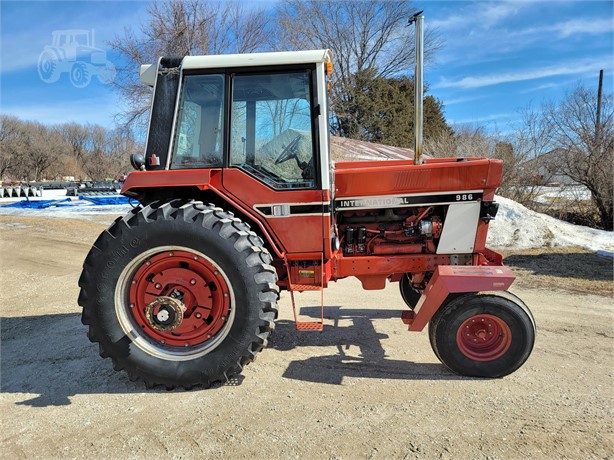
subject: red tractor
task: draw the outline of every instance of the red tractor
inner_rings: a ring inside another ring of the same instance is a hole
[[[365,289],[385,289],[387,282],[397,282],[408,309],[399,315],[412,331],[420,331],[429,323],[429,337],[435,354],[452,371],[467,376],[500,377],[517,370],[527,359],[534,345],[535,325],[531,313],[520,299],[506,291],[515,277],[498,254],[484,247],[489,223],[498,210],[493,198],[502,176],[502,161],[483,158],[458,158],[347,162],[333,164],[330,159],[327,93],[327,79],[333,64],[329,50],[214,56],[187,56],[181,59],[161,58],[158,63],[141,68],[141,80],[154,88],[145,156],[132,155],[134,171],[126,179],[121,193],[138,200],[141,204],[101,233],[84,262],[79,300],[90,340],[99,344],[101,356],[112,358],[115,370],[125,370],[132,379],[141,378],[148,385],[183,386],[206,385],[237,375],[265,346],[275,326],[280,291],[298,292],[323,290],[333,281],[353,276],[359,279]],[[297,330],[322,331],[324,314],[319,322],[296,322]]]

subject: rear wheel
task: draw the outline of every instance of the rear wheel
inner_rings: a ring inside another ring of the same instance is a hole
[[[443,364],[458,374],[470,376],[495,378],[507,375],[518,369],[528,358],[533,348],[535,337],[535,325],[532,315],[524,303],[510,293],[503,292],[490,294],[481,293],[461,295],[443,304],[429,323],[429,336],[433,350]]]
[[[167,387],[205,385],[224,380],[240,372],[266,344],[276,319],[278,294],[276,272],[270,264],[272,260],[259,237],[249,230],[247,225],[221,209],[199,203],[177,200],[166,203],[154,203],[120,218],[98,238],[87,257],[79,283],[81,290],[78,303],[83,307],[82,322],[89,326],[89,340],[99,343],[101,356],[112,358],[115,370],[125,370],[132,380],[142,378],[148,386],[161,384]]]

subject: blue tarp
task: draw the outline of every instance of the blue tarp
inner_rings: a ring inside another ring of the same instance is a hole
[[[31,200],[27,199],[14,203],[3,205],[2,207],[35,209],[44,209],[52,207],[63,207],[74,206],[76,203],[69,198],[63,198],[65,199],[49,200]],[[113,195],[109,196],[79,196],[79,200],[87,201],[95,205],[124,205],[130,203],[130,199],[127,197],[119,195]]]
[[[35,201],[26,199],[19,202],[3,205],[3,207],[20,208],[41,209],[52,207],[57,207],[70,206],[70,198],[64,198],[66,199],[54,200],[37,200]]]
[[[122,205],[130,203],[130,199],[127,197],[119,195],[114,195],[116,196],[110,195],[112,196],[79,196],[79,200],[84,200],[92,202],[95,205]]]

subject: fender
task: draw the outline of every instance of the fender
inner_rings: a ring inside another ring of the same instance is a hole
[[[432,277],[413,311],[404,311],[402,317],[404,322],[409,325],[409,331],[422,331],[448,296],[453,293],[465,293],[487,291],[506,291],[516,278],[513,273],[507,266],[464,266],[438,265]]]
[[[184,170],[156,170],[131,172],[126,179],[120,193],[129,197],[137,198],[143,191],[165,187],[171,188],[184,187],[191,187],[203,191],[211,191],[227,202],[234,206],[256,223],[273,250],[278,257],[284,258],[285,252],[282,245],[273,235],[268,227],[253,210],[245,206],[238,201],[233,199],[221,190],[221,183],[222,169]]]

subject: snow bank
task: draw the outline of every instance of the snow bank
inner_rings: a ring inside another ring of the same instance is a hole
[[[499,211],[495,219],[490,223],[487,244],[492,248],[523,249],[557,246],[579,246],[594,250],[614,250],[614,233],[571,224],[554,218],[550,216],[532,211],[520,204],[504,197],[497,196],[496,200],[499,204]]]

